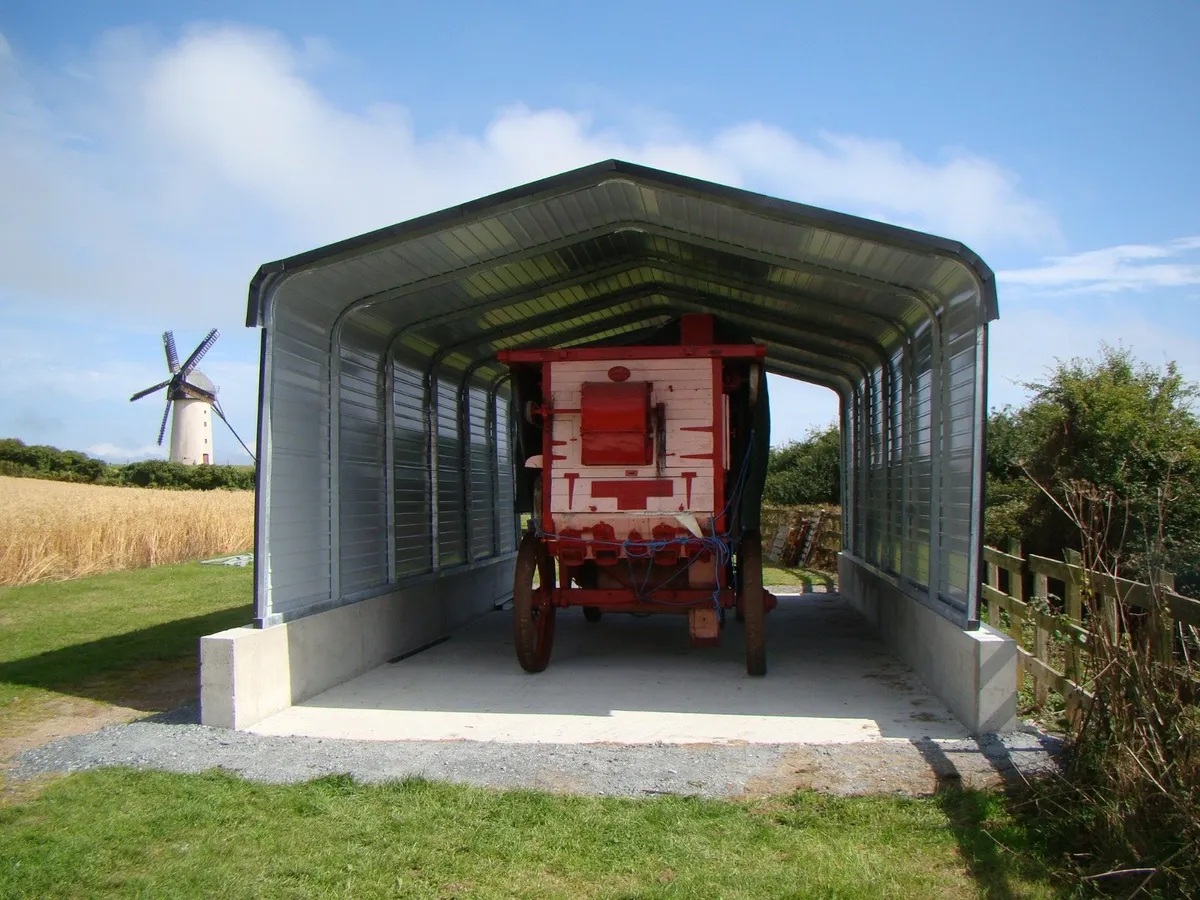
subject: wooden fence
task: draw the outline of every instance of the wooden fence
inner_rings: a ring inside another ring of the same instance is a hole
[[[1067,551],[1065,562],[1035,555],[1024,556],[1015,540],[1006,551],[985,547],[986,580],[981,590],[981,619],[1016,639],[1019,651],[1018,685],[1026,674],[1032,678],[1035,705],[1044,706],[1050,689],[1058,692],[1065,700],[1070,714],[1092,699],[1086,688],[1091,639],[1085,624],[1085,591],[1094,598],[1101,621],[1095,625],[1106,628],[1115,642],[1119,625],[1118,604],[1146,613],[1153,653],[1160,662],[1172,660],[1180,627],[1200,628],[1200,601],[1179,595],[1164,584],[1157,589],[1162,604],[1154,604],[1154,590],[1148,585],[1085,570],[1076,551]],[[1032,596],[1025,597],[1026,572],[1032,574]]]
[[[762,510],[762,532],[764,557],[786,568],[801,567],[833,572],[836,568],[836,556],[841,547],[841,515],[839,509],[827,507],[778,507],[764,506]]]

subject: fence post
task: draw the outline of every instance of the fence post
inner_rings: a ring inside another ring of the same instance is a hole
[[[1018,647],[1023,647],[1024,618],[1022,608],[1014,603],[1009,610],[1010,618],[1009,634],[1016,642]],[[1023,565],[1014,570],[1008,570],[1008,594],[1020,603],[1025,603],[1024,578]],[[1025,670],[1023,654],[1017,653],[1017,675],[1018,691],[1024,687]],[[1010,538],[1007,544],[1009,555],[1024,559],[1020,542]]]
[[[1109,639],[1115,648],[1120,642],[1120,621],[1119,608],[1120,598],[1108,592],[1103,592],[1101,597],[1105,628]]]
[[[999,591],[999,568],[995,563],[985,562],[985,566],[987,577],[987,584],[995,590]],[[1000,612],[996,604],[989,600],[987,606],[987,613],[986,620],[988,624],[994,627],[999,627],[1001,620]]]
[[[1044,663],[1049,664],[1048,641],[1048,632],[1042,625],[1042,620],[1040,616],[1034,616],[1034,657]],[[1034,572],[1034,595],[1044,603],[1049,603],[1048,579],[1046,575],[1039,572]],[[1048,690],[1044,680],[1035,677],[1034,681],[1035,703],[1040,708],[1044,707],[1048,699]]]
[[[1009,585],[1008,594],[1021,603],[1025,603],[1024,576],[1023,567],[1009,571]],[[1012,608],[1010,612],[1010,635],[1017,641],[1018,645],[1023,645],[1023,612],[1018,608]],[[1011,538],[1008,542],[1008,551],[1011,556],[1024,559],[1020,542]]]
[[[1174,577],[1157,572],[1152,574],[1150,590],[1152,604],[1151,617],[1153,658],[1160,663],[1170,663],[1173,657],[1174,645],[1175,623],[1166,606],[1165,592],[1174,590]]]
[[[1071,579],[1065,585],[1067,595],[1065,599],[1066,613],[1069,619],[1076,624],[1082,626],[1082,587],[1086,574],[1079,551],[1069,549],[1064,551],[1065,560],[1070,568]],[[1073,632],[1068,632],[1067,678],[1078,685],[1081,681],[1078,638]]]

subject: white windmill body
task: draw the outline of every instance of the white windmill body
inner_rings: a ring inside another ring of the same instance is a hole
[[[212,414],[212,402],[207,399],[189,395],[181,391],[171,400],[172,414],[169,460],[187,465],[210,464],[215,460],[213,443]],[[216,389],[212,382],[198,370],[192,370],[187,379],[190,384],[215,396]]]
[[[158,445],[162,445],[169,417],[172,421],[169,460],[187,465],[210,464],[215,463],[213,440],[212,413],[223,420],[253,460],[253,456],[229,423],[220,406],[215,385],[195,367],[199,360],[212,346],[220,334],[214,328],[201,342],[184,363],[180,365],[173,336],[169,330],[162,335],[166,359],[171,376],[161,383],[134,394],[130,399],[134,401],[165,388],[167,392],[167,399],[158,436]]]

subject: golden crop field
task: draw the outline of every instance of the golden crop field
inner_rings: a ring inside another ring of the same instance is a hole
[[[253,545],[253,491],[179,491],[90,485],[0,476],[0,585],[15,585],[74,578],[109,571],[169,564],[249,551]]]

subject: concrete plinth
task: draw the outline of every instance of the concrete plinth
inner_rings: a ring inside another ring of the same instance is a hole
[[[451,630],[493,609],[497,601],[512,593],[512,562],[510,558],[464,571],[448,573],[438,579],[283,624],[261,629],[248,626],[231,629],[201,639],[201,717],[203,724],[242,730],[280,711],[372,669],[389,660],[449,634]]]
[[[546,744],[828,744],[886,741],[905,743],[964,739],[968,732],[928,690],[912,670],[890,653],[860,616],[833,594],[783,596],[767,618],[767,677],[746,675],[744,627],[729,616],[717,647],[695,647],[690,639],[686,615],[605,615],[598,623],[587,623],[580,608],[559,611],[553,658],[545,672],[530,675],[521,669],[512,650],[512,612],[490,613],[455,631],[450,640],[394,664],[387,664],[262,720],[248,729],[260,734],[377,741],[476,741],[493,743]]]
[[[885,645],[912,668],[930,689],[974,735],[1011,731],[1016,727],[1017,657],[1016,641],[985,624],[975,631],[965,631],[906,594],[893,578],[844,553],[839,556],[839,582],[842,598],[876,628]]]

